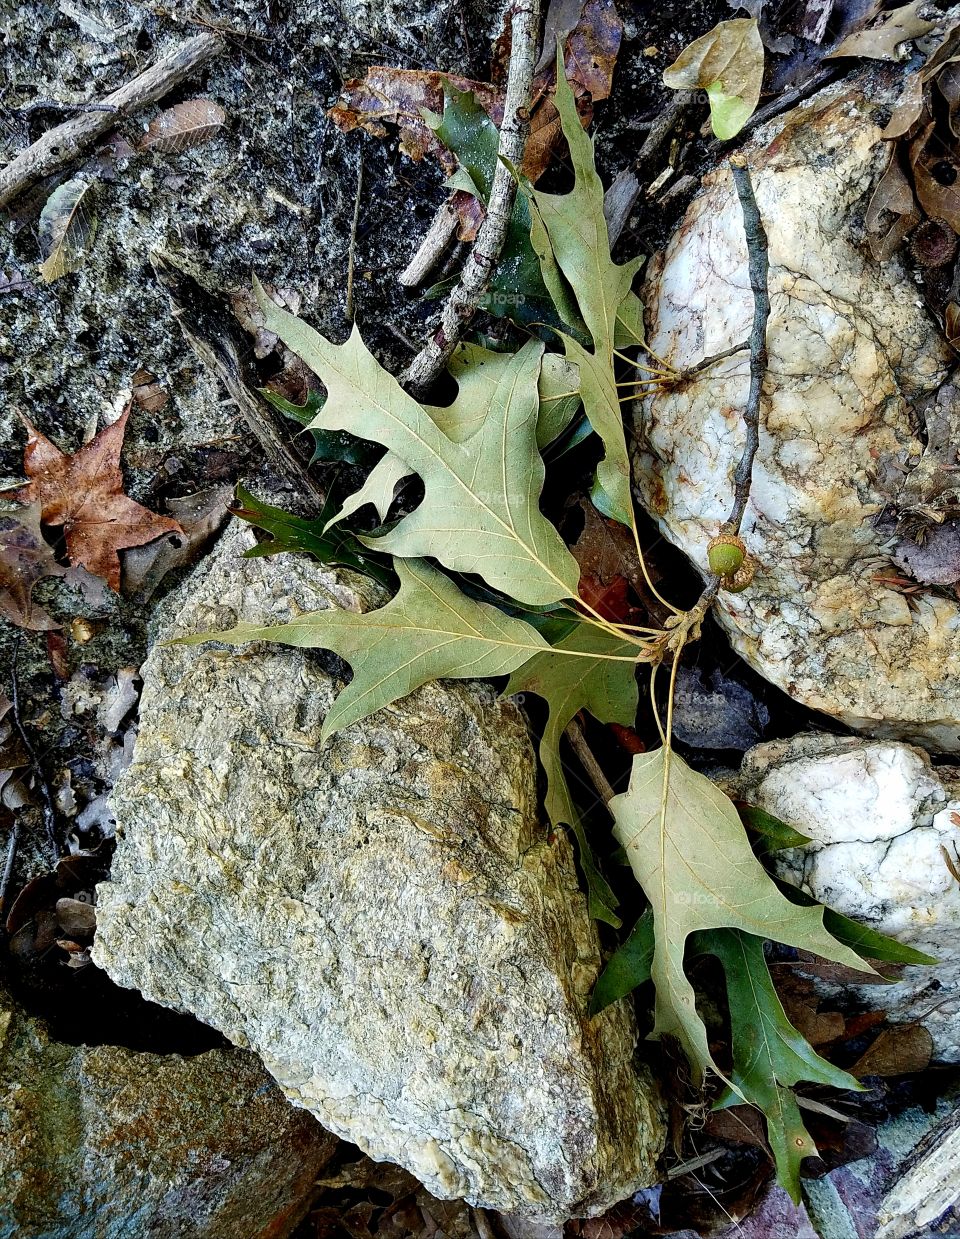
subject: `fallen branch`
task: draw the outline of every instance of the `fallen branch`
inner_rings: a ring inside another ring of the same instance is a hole
[[[438,209],[420,245],[399,277],[399,282],[402,286],[410,288],[415,287],[422,283],[439,262],[451,241],[457,226],[458,216],[452,202],[452,195]]]
[[[565,734],[573,750],[594,786],[604,805],[608,805],[615,793],[587,742],[579,723],[574,719],[567,726]]]
[[[539,0],[515,0],[511,25],[511,54],[496,168],[486,213],[473,249],[468,257],[459,283],[452,291],[443,308],[440,325],[408,367],[402,379],[404,384],[415,390],[425,389],[436,379],[459,341],[489,282],[502,250],[512,211],[516,190],[513,168],[521,167],[528,132],[531,89],[539,35]]]
[[[14,819],[8,840],[5,860],[2,875],[0,875],[0,926],[5,918],[7,899],[12,878],[19,840],[20,826],[19,813]]]
[[[159,100],[223,50],[223,40],[212,34],[202,34],[189,39],[132,80],[108,95],[101,103],[85,105],[83,111],[44,133],[38,140],[8,163],[0,172],[0,208],[4,206],[38,180],[60,170],[84,152],[122,119]]]
[[[735,153],[728,160],[740,204],[748,255],[748,272],[754,304],[753,323],[748,343],[750,351],[750,385],[743,416],[745,431],[744,447],[733,476],[734,496],[729,516],[721,527],[721,533],[738,536],[749,497],[754,461],[759,445],[759,425],[764,382],[768,361],[766,335],[770,309],[768,282],[769,263],[767,238],[756,201],[745,156]],[[712,574],[698,601],[673,631],[677,636],[671,643],[677,654],[690,633],[696,630],[719,591],[724,578]]]
[[[155,273],[170,298],[173,316],[179,325],[185,339],[197,356],[219,379],[236,405],[245,423],[267,456],[306,501],[318,512],[323,506],[324,494],[287,443],[286,432],[275,423],[273,411],[254,395],[244,376],[242,359],[250,350],[232,315],[226,311],[221,302],[200,285],[191,274],[177,265],[169,255],[156,252],[150,256]]]
[[[21,637],[18,633],[14,646],[13,656],[11,662],[11,713],[14,725],[30,761],[30,766],[41,796],[44,827],[54,867],[61,857],[56,836],[56,819],[52,794],[36,752],[22,721],[20,702],[18,667]],[[10,845],[8,845],[8,862],[12,868],[12,862],[9,858]],[[17,845],[13,842],[13,850]]]

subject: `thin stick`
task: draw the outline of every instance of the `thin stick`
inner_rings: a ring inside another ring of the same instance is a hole
[[[726,524],[730,532],[738,533],[749,498],[754,460],[759,446],[759,422],[764,380],[768,363],[766,333],[770,310],[768,283],[769,266],[767,237],[758,209],[745,157],[739,153],[730,157],[729,161],[742,212],[748,255],[748,271],[754,303],[754,319],[749,339],[750,355],[750,387],[744,412],[745,440],[742,455],[734,474],[734,504]]]
[[[220,380],[235,403],[241,416],[264,453],[315,512],[323,509],[324,493],[288,444],[286,430],[280,428],[271,409],[253,394],[246,375],[243,359],[250,351],[247,341],[221,301],[199,285],[190,273],[177,265],[169,254],[154,251],[151,257],[153,269],[171,301],[171,312],[189,345],[203,364]]]
[[[14,819],[7,845],[6,857],[2,875],[0,879],[0,924],[6,910],[7,897],[12,878],[16,854],[19,841],[20,825],[19,813]]]
[[[401,381],[415,391],[427,388],[437,377],[459,341],[494,271],[506,237],[516,190],[512,168],[521,166],[529,127],[530,94],[539,36],[539,0],[515,0],[511,21],[512,44],[497,163],[486,213],[473,249],[467,260],[459,283],[452,291],[443,308],[440,325],[408,367]]]
[[[589,747],[579,723],[574,719],[567,725],[565,733],[570,744],[604,804],[607,806],[616,793]]]
[[[48,844],[54,866],[59,862],[60,855],[56,837],[56,820],[52,795],[39,760],[23,724],[20,709],[18,666],[21,637],[19,633],[15,641],[11,667],[11,712],[14,724],[29,758],[32,770],[41,794],[43,819]]]
[[[749,339],[750,355],[750,386],[744,412],[745,438],[742,454],[734,473],[734,497],[730,513],[722,528],[724,532],[738,535],[749,498],[754,460],[759,444],[759,427],[764,379],[768,362],[766,334],[770,310],[768,283],[769,262],[767,238],[758,209],[746,160],[742,154],[734,154],[728,160],[740,203],[748,254],[748,270],[754,305],[753,324]],[[680,639],[676,652],[677,657],[687,634],[702,620],[720,589],[721,577],[712,574],[697,603],[687,616]]]
[[[142,73],[110,94],[100,103],[87,109],[43,134],[39,139],[0,170],[0,208],[4,206],[35,182],[65,167],[122,119],[159,100],[223,50],[224,44],[221,38],[209,33],[195,36],[180,45]]]
[[[680,372],[678,377],[682,381],[698,375],[718,362],[724,360],[741,352],[747,351],[751,346],[751,341],[748,339],[703,359],[693,367]]]
[[[354,309],[353,298],[355,267],[355,252],[360,210],[363,172],[362,153],[358,157],[357,183],[348,255],[348,263],[345,308],[347,320],[354,321]]]
[[[420,245],[399,277],[399,283],[405,287],[415,287],[423,282],[440,261],[452,238],[457,225],[458,215],[452,204],[452,195],[438,209]]]

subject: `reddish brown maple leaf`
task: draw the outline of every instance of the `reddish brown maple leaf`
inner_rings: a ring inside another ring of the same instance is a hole
[[[119,593],[120,580],[119,549],[144,544],[167,532],[183,533],[176,520],[156,514],[124,495],[119,459],[130,407],[119,418],[73,455],[65,454],[24,419],[29,435],[24,456],[24,470],[30,480],[14,497],[26,503],[39,502],[44,524],[64,527],[67,556],[72,564],[85,567]]]

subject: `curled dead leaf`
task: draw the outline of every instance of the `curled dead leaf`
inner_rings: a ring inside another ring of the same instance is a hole
[[[876,26],[853,33],[846,38],[826,58],[853,57],[895,61],[901,59],[898,50],[902,44],[920,37],[935,28],[937,23],[920,17],[920,10],[925,7],[924,0],[912,0],[912,2],[883,15],[883,20]]]

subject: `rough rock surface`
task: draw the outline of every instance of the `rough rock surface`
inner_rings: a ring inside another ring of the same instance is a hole
[[[151,1239],[282,1239],[291,1232],[307,1207],[314,1179],[333,1151],[336,1141],[307,1115],[289,1106],[253,1054],[240,1050],[213,1050],[193,1058],[137,1053],[123,1048],[70,1046],[51,1038],[44,1022],[28,1016],[0,990],[0,1238],[5,1239],[129,1239],[150,1234]]]
[[[113,795],[120,842],[110,881],[98,887],[98,930],[93,957],[115,980],[167,1005],[190,1011],[261,1056],[288,1096],[377,1159],[396,1161],[411,1170],[433,1194],[550,1217],[599,1211],[649,1182],[663,1133],[651,1086],[634,1068],[635,1029],[623,1003],[590,1020],[585,1005],[600,964],[597,936],[577,884],[569,842],[544,833],[538,821],[533,753],[521,714],[482,684],[430,685],[318,748],[319,727],[335,693],[334,663],[314,654],[263,645],[237,654],[214,648],[155,647],[145,665],[140,734],[132,765]],[[356,608],[371,599],[357,579],[335,578],[304,558],[239,559],[250,532],[234,529],[167,608],[165,635],[227,626],[237,618],[266,623],[336,603]]]
[[[743,537],[760,566],[753,586],[741,594],[722,594],[718,615],[736,650],[757,670],[799,701],[869,733],[919,741],[942,750],[960,751],[960,605],[955,598],[923,591],[910,598],[875,579],[898,574],[888,555],[889,538],[873,522],[891,498],[880,482],[886,471],[919,463],[924,446],[914,405],[941,381],[948,358],[941,334],[896,258],[883,266],[872,260],[863,235],[864,210],[888,152],[878,136],[899,81],[896,69],[835,85],[757,132],[746,147],[759,206],[769,237],[771,303],[767,399]],[[705,571],[707,545],[732,506],[732,472],[743,445],[742,412],[748,387],[748,356],[744,351],[709,368],[699,379],[647,399],[637,413],[636,477],[640,500],[658,517],[663,532]],[[727,168],[711,173],[664,255],[651,268],[645,292],[651,349],[681,370],[748,338],[753,309],[741,213]]]
[[[935,1056],[942,1061],[960,1062],[960,885],[950,872],[945,856],[960,869],[956,858],[960,835],[960,770],[933,766],[921,750],[899,743],[810,735],[760,745],[746,755],[738,793],[812,838],[810,845],[776,854],[777,871],[835,909],[930,954],[940,961],[935,967],[907,966],[896,984],[859,987],[865,1003],[886,1010],[893,1021],[924,1023],[934,1039]]]

